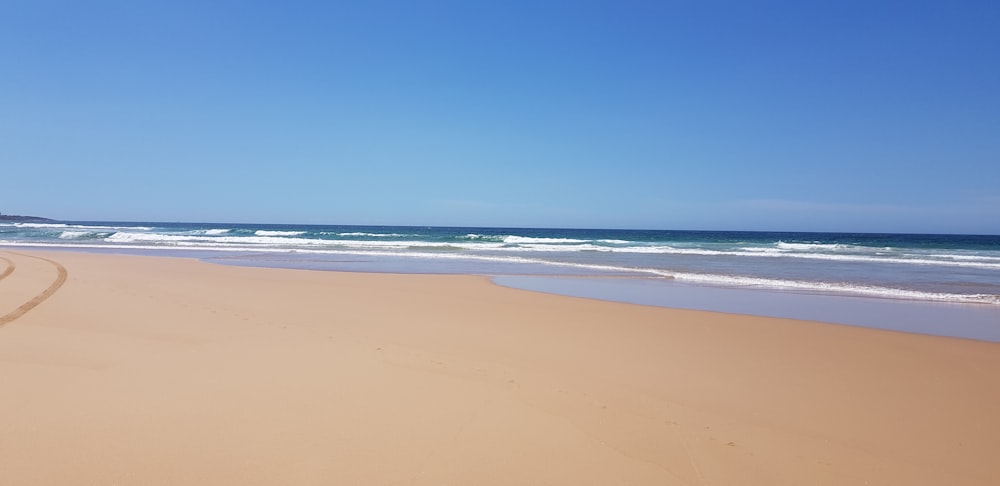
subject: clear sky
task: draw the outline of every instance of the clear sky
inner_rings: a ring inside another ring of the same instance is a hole
[[[1000,233],[1000,2],[940,1],[526,1],[89,1],[4,0],[0,2],[0,211],[74,220],[103,220],[842,231]]]

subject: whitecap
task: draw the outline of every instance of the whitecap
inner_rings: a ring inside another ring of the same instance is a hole
[[[503,242],[507,244],[522,244],[539,243],[562,244],[585,243],[591,240],[585,240],[565,238],[553,238],[531,237],[518,236],[514,235],[510,235],[503,238]]]
[[[301,235],[307,233],[304,231],[287,231],[257,230],[254,234],[258,236],[294,236]]]

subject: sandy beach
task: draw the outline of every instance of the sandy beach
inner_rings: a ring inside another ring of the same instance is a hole
[[[364,274],[222,266],[186,259],[0,249],[0,485],[88,484],[391,484],[910,485],[992,485],[1000,475],[1000,344],[790,320],[640,306],[549,295],[500,287],[477,276]]]

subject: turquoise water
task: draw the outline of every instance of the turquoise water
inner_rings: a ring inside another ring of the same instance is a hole
[[[195,257],[214,263],[336,271],[475,274],[492,276],[498,284],[545,292],[634,303],[804,319],[931,334],[1000,341],[1000,240],[999,236],[681,231],[279,225],[180,223],[60,222],[56,223],[0,223],[0,246]]]
[[[941,302],[1000,304],[1000,236],[748,232],[477,228],[156,223],[63,222],[39,224],[0,224],[0,245],[90,249],[198,251],[230,263],[340,270],[507,275],[611,275],[671,278],[676,281],[702,285]]]

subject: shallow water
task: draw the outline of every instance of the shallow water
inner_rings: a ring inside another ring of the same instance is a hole
[[[535,276],[493,276],[493,282],[503,286],[562,295],[655,306],[807,320],[899,331],[1000,342],[1000,310],[995,305],[942,303],[764,290],[716,287],[683,283],[667,279],[614,278]]]
[[[678,281],[708,285],[930,301],[1000,304],[1000,236],[701,231],[512,228],[391,227],[191,223],[52,222],[48,223],[0,223],[0,245],[49,247],[69,249],[186,250],[247,255],[242,263],[252,265],[330,267],[381,271],[398,266],[421,273],[535,274],[671,276]]]
[[[647,272],[614,265],[599,267],[544,261],[479,258],[475,255],[454,255],[430,257],[362,252],[319,253],[292,251],[240,251],[218,248],[206,249],[178,248],[17,246],[10,249],[32,249],[197,258],[210,263],[245,266],[355,272],[433,274],[466,274],[490,276],[497,285],[557,294],[646,305],[809,320],[874,328],[1000,342],[1000,305],[852,296],[841,293],[800,290],[781,290],[758,286],[723,286],[662,277],[649,277]]]

